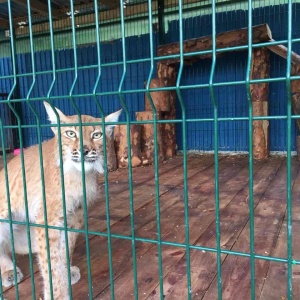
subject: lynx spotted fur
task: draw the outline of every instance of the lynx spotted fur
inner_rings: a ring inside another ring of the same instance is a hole
[[[57,127],[52,127],[55,137],[42,144],[43,161],[47,215],[47,224],[54,226],[64,226],[62,202],[62,191],[58,139],[58,133],[61,134],[64,177],[67,223],[68,228],[81,228],[83,224],[83,196],[81,155],[84,155],[84,164],[86,188],[86,198],[88,205],[101,198],[98,181],[100,173],[104,173],[103,162],[103,138],[112,132],[114,126],[106,125],[106,133],[102,133],[101,119],[97,119],[91,116],[82,115],[82,123],[98,122],[100,126],[82,126],[83,149],[80,149],[79,126],[62,126],[59,133]],[[31,223],[45,224],[42,191],[42,184],[39,157],[39,149],[37,145],[24,151],[29,218]],[[55,300],[69,300],[68,289],[68,283],[65,242],[65,232],[60,230],[49,229],[48,233],[51,261],[51,270],[53,289],[53,296]],[[26,221],[22,169],[20,157],[16,157],[8,163],[9,192],[11,207],[12,219],[18,221]],[[21,271],[17,266],[17,278],[14,278],[13,265],[11,258],[11,245],[9,223],[0,222],[0,266],[3,285],[7,287],[15,284],[15,280],[19,281],[24,277]],[[44,284],[44,300],[50,299],[50,290],[45,227],[31,227],[31,241],[32,251],[37,254],[40,269]],[[26,229],[24,225],[13,225],[14,241],[15,252],[19,254],[27,254],[29,250]],[[8,219],[8,203],[4,170],[0,174],[0,219]],[[78,116],[65,116],[60,110],[56,109],[61,124],[66,123],[78,123]],[[69,253],[71,262],[77,236],[77,233],[68,232]],[[51,106],[45,102],[45,107],[51,124],[57,124],[57,117]],[[71,266],[72,284],[76,283],[80,278],[80,270],[75,266]],[[106,122],[117,122],[121,110],[105,117]]]

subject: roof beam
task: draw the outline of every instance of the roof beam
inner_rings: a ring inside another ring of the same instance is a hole
[[[0,28],[7,29],[9,28],[9,24],[8,20],[7,20],[0,18]]]
[[[36,0],[30,0],[30,2],[31,10],[37,13],[49,14],[48,13],[48,5]],[[60,11],[56,10],[52,10],[52,15],[54,19],[57,19],[62,16],[62,13]],[[13,0],[14,2],[27,8],[27,0]]]

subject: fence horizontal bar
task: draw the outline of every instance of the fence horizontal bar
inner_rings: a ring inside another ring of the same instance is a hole
[[[254,44],[252,48],[259,48],[263,47],[279,45],[288,43],[288,40],[281,40],[279,41],[273,41]],[[239,46],[223,48],[216,49],[216,53],[231,52],[231,51],[246,50],[248,49],[248,45],[242,45],[244,46]],[[186,53],[183,53],[183,57],[186,58],[202,55],[212,54],[214,52],[211,50],[206,50],[202,51],[198,51]],[[176,58],[180,58],[180,54],[174,54],[172,55],[163,56],[152,58],[156,61],[162,61],[167,59]],[[143,59],[127,60],[125,64],[133,64],[138,63],[151,62],[151,58],[141,58]],[[124,62],[120,61],[118,62],[104,63],[100,65],[103,67],[122,66]],[[77,70],[95,69],[99,67],[98,63],[93,65],[79,66],[78,65]],[[56,69],[55,72],[58,73],[70,71],[74,71],[75,70],[74,66],[69,68]],[[36,75],[52,74],[54,70],[50,70],[40,71],[35,72]],[[20,77],[32,76],[32,73],[20,73],[15,76]],[[0,76],[0,79],[5,79],[14,78],[14,75],[8,75],[4,76]],[[295,43],[300,42],[300,38],[291,41]],[[291,79],[293,78],[291,75]]]
[[[66,230],[70,232],[82,233],[83,234],[87,233],[90,235],[100,236],[104,237],[108,237],[108,234],[104,232],[91,231],[87,231],[83,229],[78,229],[61,227],[48,225],[37,224],[33,223],[29,223],[29,227],[36,227],[52,229],[63,231]],[[171,242],[163,240],[160,241],[153,239],[136,237],[135,235],[134,239],[135,241],[156,244],[160,243],[166,246],[173,246],[182,248],[186,248],[186,244],[174,242]],[[283,263],[288,263],[288,259],[272,256],[268,256],[255,254],[254,257],[259,259],[278,262]],[[240,256],[246,257],[250,257],[250,254],[245,252],[239,251],[233,251],[229,250],[221,249],[221,253],[224,254]],[[211,252],[217,253],[217,249],[216,248],[194,245],[189,245],[190,249]],[[113,238],[119,239],[132,240],[131,236],[116,234],[111,233],[110,236]],[[16,221],[11,221],[13,224],[26,226],[28,224],[26,222]],[[300,265],[300,260],[292,260],[293,265]],[[9,223],[11,220],[1,219],[0,218],[0,222]]]
[[[140,93],[144,93],[147,91],[144,89],[131,89],[133,90],[128,89],[120,92],[119,91],[107,92],[95,93],[73,94],[72,96],[73,98],[90,97],[101,96],[116,95],[125,94]],[[277,82],[281,82],[279,81],[285,82],[287,78],[283,77],[278,77],[276,78],[260,79],[250,80],[250,84],[268,83]],[[231,86],[238,85],[243,85],[247,82],[243,81],[220,82],[211,84],[213,87]],[[52,100],[70,98],[70,95],[60,95],[62,96],[38,97],[33,97],[28,100],[33,101],[41,101],[47,99],[54,99]],[[179,87],[182,90],[188,89],[205,88],[209,88],[211,85],[209,84],[196,84],[194,85],[187,85]],[[157,91],[173,91],[176,87],[170,86],[171,87],[157,88],[150,89],[148,90],[154,92]],[[0,100],[0,103],[13,103],[24,102],[24,98],[18,98],[16,99],[4,100]],[[300,76],[291,76],[291,80],[299,80]]]
[[[288,116],[258,116],[251,118],[254,120],[286,120]],[[217,121],[221,122],[232,121],[249,121],[249,117],[224,117],[222,118],[217,118]],[[185,121],[190,123],[193,122],[213,122],[215,118],[193,118],[191,119],[186,119]],[[180,119],[172,119],[170,120],[156,120],[156,124],[176,123],[180,123],[184,122]],[[130,121],[130,124],[154,124],[154,120],[144,120],[142,121]],[[82,126],[99,126],[103,123],[95,122],[89,123],[82,123]],[[20,126],[22,129],[29,128],[36,128],[38,124],[31,124],[29,125],[25,124]],[[3,125],[3,129],[16,129],[20,127],[17,125]],[[38,126],[46,128],[55,127],[59,126],[56,124],[41,124]],[[60,124],[60,127],[78,126],[78,123],[69,123],[63,124],[64,123]],[[300,115],[294,115],[290,117],[293,119],[300,119]],[[126,122],[118,122],[117,125],[126,125]],[[107,121],[106,125],[110,125],[115,124]]]

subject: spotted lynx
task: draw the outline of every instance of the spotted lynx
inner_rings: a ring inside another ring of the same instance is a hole
[[[83,126],[82,131],[83,149],[80,149],[79,126],[62,126],[60,130],[62,145],[62,150],[66,207],[67,223],[68,228],[81,228],[83,224],[83,196],[81,155],[84,155],[84,164],[86,188],[86,197],[88,206],[101,197],[98,181],[99,173],[104,173],[103,162],[103,136],[101,120],[90,116],[82,115],[82,123],[98,122],[100,126]],[[47,224],[54,226],[64,226],[62,194],[58,140],[58,127],[52,127],[55,137],[42,144],[44,176],[45,184],[45,196],[47,212]],[[45,224],[42,183],[39,156],[39,149],[37,145],[24,151],[29,218],[31,223]],[[50,248],[53,291],[54,300],[62,300],[69,299],[65,241],[65,232],[60,230],[49,229],[48,236]],[[18,221],[26,221],[24,194],[20,157],[16,157],[8,163],[8,177],[12,219]],[[31,241],[32,251],[37,254],[40,269],[44,284],[44,300],[50,299],[50,290],[45,228],[39,227],[31,227]],[[13,263],[11,259],[11,245],[9,223],[0,222],[0,264],[3,286],[7,287],[15,284],[13,269]],[[28,242],[25,225],[13,225],[14,243],[15,252],[19,254],[28,254]],[[0,219],[8,219],[8,202],[4,173],[3,169],[0,173]],[[76,240],[78,233],[68,232],[69,253],[71,262]],[[65,116],[60,110],[56,109],[61,123],[78,123],[78,116]],[[45,102],[45,107],[51,124],[57,124],[57,117],[51,106]],[[80,270],[75,266],[71,266],[71,281],[73,285],[80,279]],[[117,122],[121,110],[106,116],[105,121],[110,122]],[[17,279],[18,283],[24,276],[21,271],[17,266]],[[106,125],[106,134],[109,135],[113,129],[113,125]]]

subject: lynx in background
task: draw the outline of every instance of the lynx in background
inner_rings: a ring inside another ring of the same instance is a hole
[[[72,228],[81,228],[83,224],[83,196],[81,155],[83,154],[86,183],[86,197],[88,205],[101,198],[98,181],[100,173],[104,173],[103,162],[103,138],[111,133],[114,126],[107,124],[105,133],[102,132],[101,120],[90,116],[82,115],[82,123],[98,122],[100,126],[83,126],[82,131],[83,149],[80,148],[79,126],[62,126],[59,133],[57,127],[52,127],[55,136],[50,140],[42,144],[46,204],[47,212],[47,224],[53,226],[64,226],[62,199],[62,191],[58,139],[58,134],[61,134],[67,221],[67,227]],[[39,149],[36,145],[24,151],[29,218],[31,223],[45,224],[42,190],[42,180],[40,168]],[[54,299],[59,300],[69,299],[65,241],[65,232],[60,230],[48,229],[51,260],[53,292]],[[11,206],[12,219],[18,221],[26,221],[24,194],[22,175],[22,168],[20,157],[15,157],[8,164],[9,191]],[[32,251],[38,255],[39,266],[44,282],[44,300],[50,299],[50,291],[45,227],[31,227],[31,241]],[[2,280],[2,284],[6,287],[14,285],[15,281],[13,269],[13,263],[10,256],[11,252],[10,230],[8,223],[0,222],[0,264]],[[26,229],[23,225],[13,225],[15,252],[19,254],[27,254],[29,250]],[[8,203],[4,170],[0,174],[0,219],[8,219]],[[65,116],[60,110],[55,108],[61,123],[78,123],[78,116]],[[69,249],[71,262],[76,240],[78,234],[68,232]],[[51,106],[45,102],[45,107],[51,124],[57,124],[57,117]],[[75,266],[71,266],[72,284],[76,283],[80,278],[80,270]],[[105,117],[105,122],[116,122],[122,110],[120,110]],[[21,280],[23,276],[21,271],[17,266],[17,282]]]

